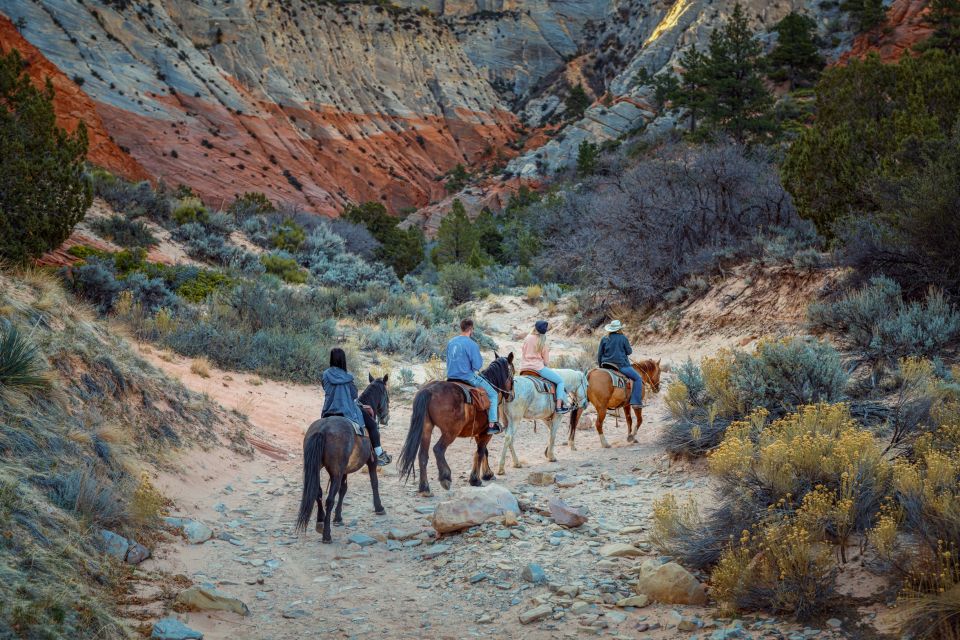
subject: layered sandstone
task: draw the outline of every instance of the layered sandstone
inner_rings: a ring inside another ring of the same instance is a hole
[[[444,195],[438,177],[458,163],[475,163],[491,157],[512,138],[515,120],[449,29],[431,17],[361,5],[332,6],[313,3],[259,0],[225,3],[214,0],[156,0],[150,3],[91,0],[80,3],[67,0],[0,0],[0,11],[12,19],[26,20],[22,33],[65,77],[78,78],[106,132],[154,178],[192,186],[211,204],[218,205],[245,191],[262,191],[275,200],[331,215],[350,202],[378,200],[393,210],[426,204]]]

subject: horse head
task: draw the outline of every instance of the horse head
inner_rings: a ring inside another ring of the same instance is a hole
[[[514,355],[511,351],[506,357],[500,357],[496,351],[494,360],[489,367],[480,374],[496,388],[505,393],[508,402],[512,400],[514,384],[515,367],[514,366]]]
[[[360,394],[359,401],[363,404],[371,406],[374,410],[375,416],[379,424],[387,426],[389,422],[389,397],[387,385],[389,374],[384,374],[381,378],[377,378],[368,373],[369,386]]]
[[[639,371],[641,376],[652,392],[656,394],[660,391],[661,374],[660,359],[656,360],[646,360],[633,363],[635,369]]]

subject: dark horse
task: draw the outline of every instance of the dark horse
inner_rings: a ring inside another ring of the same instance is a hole
[[[434,447],[441,485],[446,489],[450,490],[452,475],[444,455],[447,448],[459,437],[476,439],[477,447],[469,483],[474,486],[481,486],[480,469],[482,465],[483,480],[491,480],[495,477],[489,466],[487,445],[492,436],[487,433],[488,423],[486,410],[479,411],[474,404],[467,404],[464,393],[459,385],[448,381],[434,381],[427,384],[418,391],[414,399],[410,428],[399,461],[400,474],[405,480],[411,476],[415,459],[419,461],[420,478],[418,492],[423,496],[431,496],[427,475],[427,466],[433,427],[439,427],[442,436]],[[479,373],[497,390],[501,403],[509,401],[512,393],[514,369],[512,352],[506,358],[495,355],[495,359],[488,368]]]
[[[296,529],[301,532],[307,528],[315,502],[318,509],[316,528],[324,543],[331,543],[331,513],[334,525],[342,525],[342,503],[347,490],[347,476],[366,465],[369,472],[375,513],[382,516],[386,513],[379,496],[376,459],[368,434],[361,438],[357,436],[350,421],[340,416],[331,416],[315,421],[309,428],[304,439],[304,485]],[[386,384],[388,375],[378,378],[369,377],[370,383],[359,397],[360,403],[373,409],[375,418],[382,424],[386,424],[389,418],[389,401]],[[326,511],[323,506],[320,476],[321,467],[326,469],[330,478],[327,490]],[[333,513],[334,500],[337,500],[335,513]]]

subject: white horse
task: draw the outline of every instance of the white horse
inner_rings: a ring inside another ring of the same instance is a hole
[[[514,398],[511,402],[502,404],[501,417],[505,426],[505,437],[502,449],[497,473],[502,476],[505,472],[505,460],[508,447],[511,454],[514,468],[518,468],[522,466],[513,446],[514,435],[523,419],[544,420],[549,426],[549,443],[544,453],[546,458],[552,462],[557,461],[554,452],[555,435],[565,415],[556,413],[556,403],[554,395],[538,392],[530,378],[521,374],[514,377]],[[587,404],[587,378],[581,371],[566,369],[553,369],[563,379],[564,385],[572,403],[571,418],[577,417],[583,412],[580,408]]]

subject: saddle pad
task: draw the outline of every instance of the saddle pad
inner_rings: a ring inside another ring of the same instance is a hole
[[[604,367],[596,367],[595,369],[601,370],[609,374],[611,378],[613,386],[616,388],[626,388],[631,387],[632,381],[624,375],[618,371]]]
[[[363,438],[365,437],[365,431],[363,425],[352,421],[349,421],[358,437]]]
[[[476,405],[477,410],[483,412],[487,411],[490,406],[490,402],[489,398],[484,390],[460,381],[452,380],[447,381],[458,386],[464,393],[466,404]]]
[[[556,393],[556,385],[542,377],[537,372],[529,371],[522,371],[519,375],[530,380],[534,386],[535,390],[539,393],[543,393],[553,395]]]

